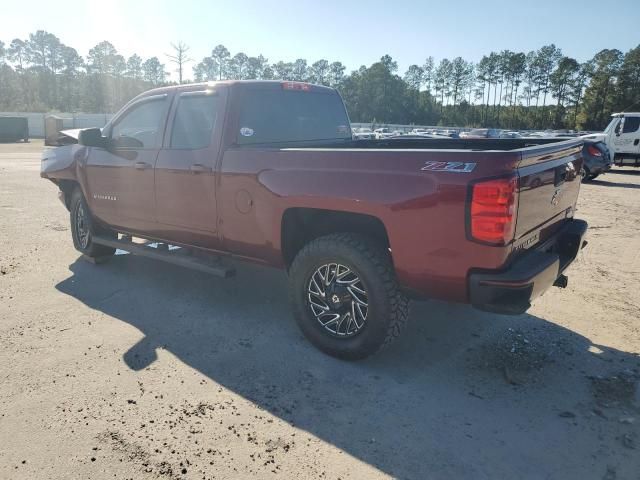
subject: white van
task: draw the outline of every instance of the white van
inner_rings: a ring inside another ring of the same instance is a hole
[[[631,166],[640,167],[640,112],[626,112],[612,114],[612,120],[606,128],[603,133],[585,135],[583,138],[597,140],[604,142],[608,147],[615,165],[620,166]]]

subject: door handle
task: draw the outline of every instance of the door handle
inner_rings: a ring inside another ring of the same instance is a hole
[[[135,168],[139,170],[143,170],[151,166],[149,163],[143,162],[136,162],[135,164]]]
[[[208,168],[201,164],[192,164],[190,167],[191,172],[196,173],[200,173],[207,172],[208,170]]]
[[[639,144],[640,140],[640,139],[635,139],[634,144],[634,146],[637,146]]]

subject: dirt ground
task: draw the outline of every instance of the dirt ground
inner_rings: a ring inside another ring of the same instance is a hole
[[[360,363],[344,363],[321,354],[306,342],[294,323],[287,301],[285,276],[281,272],[239,264],[236,279],[224,280],[125,254],[102,266],[81,261],[71,242],[67,212],[57,200],[55,185],[39,178],[40,143],[0,145],[0,479],[234,479],[238,478],[371,479],[392,477],[411,479],[640,479],[640,170],[618,169],[582,187],[578,216],[590,222],[589,244],[569,271],[569,287],[547,292],[527,314],[515,317],[489,315],[464,306],[435,302],[413,303],[409,328],[389,351]]]

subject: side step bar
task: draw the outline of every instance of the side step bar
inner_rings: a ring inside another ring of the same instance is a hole
[[[126,251],[132,254],[142,256],[207,273],[224,278],[228,278],[235,275],[235,269],[221,265],[218,257],[212,256],[208,257],[195,255],[191,255],[188,250],[181,248],[170,249],[167,244],[152,242],[147,242],[142,244],[134,243],[129,236],[125,236],[121,239],[116,239],[99,236],[93,236],[92,241],[98,244]],[[152,245],[157,245],[157,248]]]

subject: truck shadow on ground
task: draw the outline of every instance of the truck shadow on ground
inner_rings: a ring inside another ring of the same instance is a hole
[[[236,279],[223,280],[125,254],[97,267],[79,259],[70,266],[72,276],[56,285],[58,290],[107,315],[138,328],[145,336],[122,355],[130,369],[142,370],[156,361],[160,347],[221,385],[275,415],[389,475],[398,478],[584,478],[603,477],[609,465],[639,464],[622,448],[607,447],[606,458],[598,456],[603,444],[616,444],[617,419],[606,421],[608,408],[622,408],[634,399],[598,397],[597,380],[624,371],[633,376],[640,371],[638,355],[598,345],[567,329],[535,316],[502,317],[478,312],[467,307],[434,302],[413,304],[410,325],[398,341],[384,353],[362,362],[348,364],[326,356],[314,349],[301,335],[292,318],[288,304],[286,278],[280,271],[239,264]]]
[[[627,169],[614,168],[612,169],[607,171],[607,174],[612,174],[633,175],[640,175],[640,170],[636,169],[631,169],[627,168]]]
[[[594,185],[608,187],[630,188],[631,189],[640,189],[640,184],[624,183],[607,181],[607,180],[594,179],[590,183]]]

